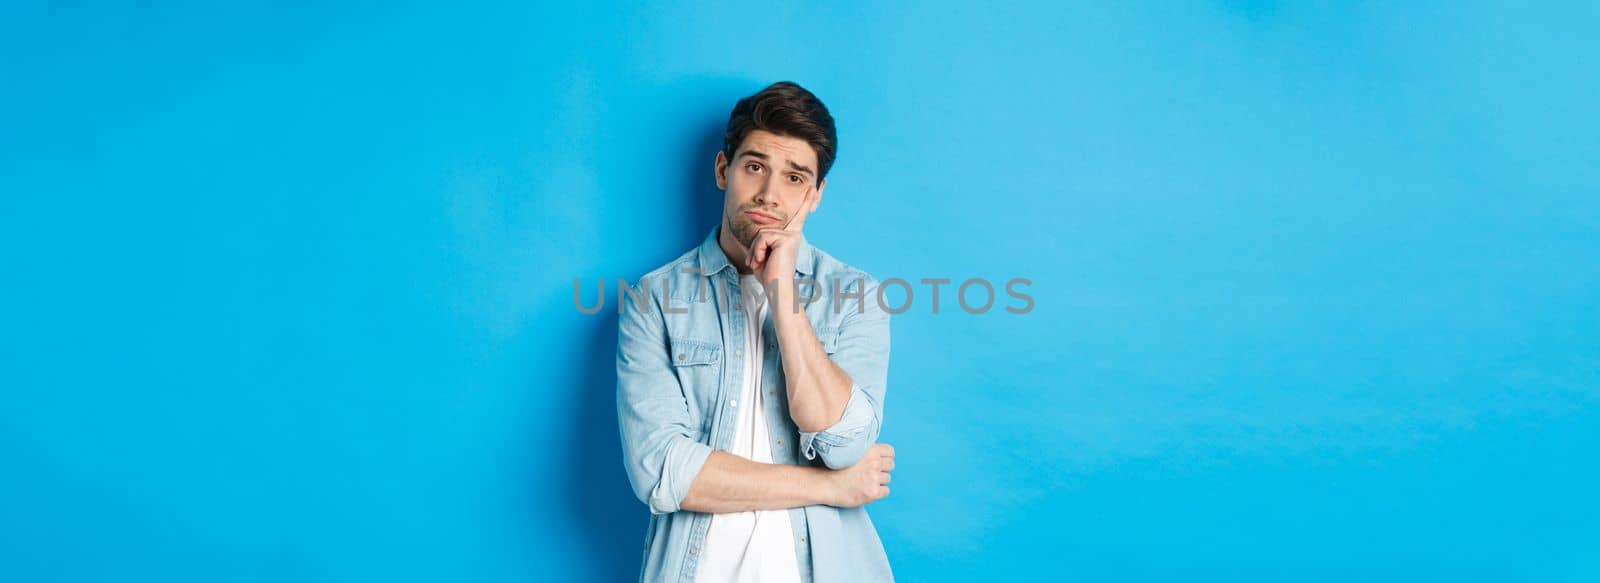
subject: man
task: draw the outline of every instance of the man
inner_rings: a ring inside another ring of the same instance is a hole
[[[877,281],[808,244],[802,235],[807,216],[819,206],[836,150],[836,133],[830,112],[812,93],[792,83],[780,82],[738,102],[729,117],[723,146],[714,161],[715,181],[725,194],[721,220],[701,245],[630,285],[619,324],[618,409],[626,469],[636,495],[652,512],[644,547],[642,580],[686,583],[888,581],[893,579],[883,547],[863,506],[886,496],[895,458],[889,445],[874,444],[881,427],[889,345],[889,318],[876,300]]]

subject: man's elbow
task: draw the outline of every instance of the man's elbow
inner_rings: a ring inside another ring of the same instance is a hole
[[[852,466],[860,460],[877,438],[881,424],[880,418],[867,393],[855,387],[840,420],[821,428],[815,428],[815,423],[808,420],[809,427],[796,423],[800,430],[800,443],[803,456],[807,459],[821,458],[824,465],[831,469],[842,469]]]
[[[650,508],[652,514],[662,514],[667,512],[657,512],[657,508],[665,501],[658,500],[664,473],[661,469],[659,464],[652,468],[636,462],[630,462],[628,476],[631,489],[636,499]]]
[[[710,448],[683,437],[672,441],[661,455],[653,460],[641,460],[633,465],[630,474],[630,482],[636,498],[650,509],[651,513],[656,515],[669,514],[683,509],[684,500],[687,496],[691,482],[699,472],[710,453]]]
[[[863,441],[842,447],[830,449],[827,453],[819,454],[826,467],[833,470],[841,470],[852,466],[861,460],[872,442]]]
[[[642,476],[638,479],[630,481],[635,498],[647,506],[652,514],[667,514],[675,511],[672,499],[662,493],[662,481],[659,472],[651,476]]]
[[[827,468],[836,470],[852,466],[860,460],[876,439],[875,421],[873,425],[862,427],[847,428],[833,427],[826,431],[801,433],[802,453],[806,459],[820,459]]]
[[[830,421],[819,417],[808,417],[794,416],[793,419],[799,431],[805,433],[819,433],[825,431],[831,427],[837,420]]]

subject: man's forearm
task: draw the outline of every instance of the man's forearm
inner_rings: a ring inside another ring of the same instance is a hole
[[[796,465],[759,463],[722,451],[713,451],[691,483],[690,489],[680,505],[682,509],[700,512],[719,513],[782,509],[837,502],[836,487],[829,479],[830,470]]]
[[[791,417],[801,431],[812,432],[823,431],[840,420],[849,401],[852,379],[830,359],[824,350],[803,310],[796,309],[789,295],[795,293],[793,281],[788,281],[775,286],[780,290],[773,304],[774,327],[777,333]]]

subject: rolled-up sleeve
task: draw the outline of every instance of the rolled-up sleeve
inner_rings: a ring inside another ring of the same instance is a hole
[[[617,362],[617,405],[625,469],[636,497],[649,506],[652,514],[668,514],[679,510],[692,482],[712,452],[710,447],[695,440],[687,398],[671,366],[660,306],[654,296],[642,310],[631,301],[626,301],[619,322]]]
[[[864,277],[854,282],[847,280],[838,283],[850,292],[855,285],[865,286],[864,299],[860,306],[852,299],[840,305],[840,311],[846,315],[836,331],[819,330],[819,334],[837,334],[832,341],[822,337],[824,347],[832,347],[829,357],[852,379],[850,395],[840,420],[820,432],[799,432],[801,453],[808,460],[820,459],[830,469],[840,469],[854,465],[877,439],[881,430],[889,353],[889,316],[876,302],[877,282]]]

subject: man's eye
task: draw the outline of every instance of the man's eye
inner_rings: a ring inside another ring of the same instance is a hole
[[[802,178],[796,175],[790,175],[790,179],[791,183],[798,184],[802,182]]]
[[[759,164],[748,164],[746,167],[747,171],[754,172],[759,172],[761,168]]]

